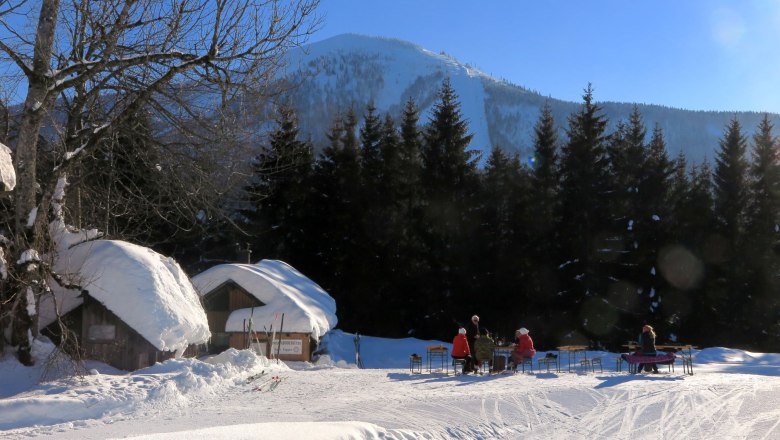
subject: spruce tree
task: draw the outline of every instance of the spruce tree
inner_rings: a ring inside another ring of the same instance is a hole
[[[360,227],[354,227],[362,224],[361,187],[362,182],[360,157],[356,134],[357,120],[353,111],[349,111],[346,115],[336,117],[328,134],[330,145],[324,149],[315,164],[313,180],[316,192],[312,200],[310,208],[319,215],[319,221],[314,226],[313,238],[319,247],[314,253],[320,266],[312,269],[321,281],[322,287],[332,295],[339,305],[338,312],[339,321],[347,331],[363,331],[359,326],[364,318],[361,301],[355,284],[359,277],[353,274],[354,262],[364,257],[361,249],[363,236]]]
[[[599,253],[606,239],[612,235],[607,199],[609,191],[608,159],[606,152],[606,133],[607,119],[601,112],[601,108],[593,102],[593,89],[588,85],[583,96],[583,103],[579,111],[569,116],[567,132],[568,141],[562,149],[561,164],[560,222],[558,227],[561,232],[562,249],[561,276],[562,289],[559,299],[564,324],[590,337],[606,338],[617,319],[610,307],[599,298],[606,296],[608,274],[601,274],[600,267],[602,261]]]
[[[467,279],[467,263],[473,235],[474,217],[469,214],[478,183],[476,168],[476,152],[467,149],[473,136],[468,133],[467,123],[462,117],[459,102],[449,80],[445,80],[438,94],[438,100],[423,134],[421,185],[424,189],[425,228],[423,236],[431,270],[426,288],[431,297],[426,306],[433,310],[423,312],[434,318],[428,320],[429,325],[441,338],[451,333],[453,314],[465,316],[473,301],[469,286],[473,280]],[[454,305],[462,309],[453,312]],[[448,316],[442,315],[442,308]]]
[[[506,325],[518,319],[530,326],[540,325],[545,321],[542,309],[534,306],[536,295],[528,287],[528,279],[531,269],[528,248],[527,215],[529,187],[528,171],[521,166],[519,156],[508,154],[498,147],[493,147],[482,172],[481,190],[475,213],[480,218],[475,237],[476,246],[469,267],[476,282],[475,291],[491,293],[481,296],[479,303],[468,301],[474,307],[480,307],[484,322],[493,323],[491,330],[508,335],[515,330]]]
[[[528,204],[524,216],[524,222],[527,226],[528,234],[528,260],[532,267],[528,272],[526,290],[540,310],[544,310],[550,320],[556,312],[555,303],[559,290],[557,267],[560,263],[560,248],[559,231],[555,228],[560,222],[557,216],[560,212],[558,205],[559,177],[558,132],[549,102],[546,102],[534,127],[533,154],[530,164],[530,184],[528,190]]]
[[[380,148],[380,143],[382,135],[382,122],[376,111],[376,107],[370,102],[366,108],[364,116],[363,124],[360,130],[360,142],[361,162],[363,170],[363,182],[364,190],[370,198],[374,198],[381,182],[383,178],[382,172],[383,168],[382,159]]]
[[[747,205],[747,173],[748,165],[746,160],[747,140],[743,134],[741,125],[735,116],[729,123],[723,137],[719,142],[720,148],[717,154],[714,176],[715,208],[720,233],[726,238],[731,247],[730,249],[724,249],[723,259],[732,259],[744,231],[745,218]]]
[[[251,246],[257,256],[264,258],[276,258],[295,264],[297,259],[305,253],[306,241],[305,230],[307,226],[309,214],[306,205],[310,195],[310,181],[313,165],[313,147],[309,142],[300,140],[297,117],[291,107],[283,106],[279,110],[276,122],[277,128],[270,135],[269,144],[261,149],[251,165],[252,177],[250,184],[245,188],[245,199],[248,209],[242,211],[245,218],[249,221],[248,232],[252,235]]]
[[[391,296],[392,279],[397,261],[389,261],[393,232],[392,227],[395,210],[389,198],[388,185],[392,185],[392,177],[386,167],[384,153],[394,146],[385,144],[397,143],[397,138],[387,131],[373,105],[369,103],[364,114],[363,124],[360,129],[361,177],[360,209],[362,213],[357,224],[350,225],[360,236],[359,246],[355,248],[352,257],[355,261],[360,261],[360,265],[353,265],[350,277],[354,279],[353,287],[355,294],[363,304],[363,309],[357,325],[361,328],[371,327],[386,334],[399,336],[391,320],[397,316],[396,305],[392,300],[384,300]]]
[[[772,346],[765,336],[780,336],[780,328],[778,320],[780,316],[780,300],[777,296],[780,286],[777,275],[780,271],[780,263],[778,255],[780,248],[780,183],[780,145],[773,133],[773,125],[765,113],[753,138],[752,162],[749,169],[750,185],[750,197],[747,217],[745,254],[748,259],[748,268],[749,286],[748,292],[749,310],[752,346],[758,350],[767,350]]]
[[[746,160],[747,140],[743,134],[741,125],[735,117],[730,121],[720,142],[720,148],[717,155],[714,176],[715,210],[718,236],[710,240],[707,255],[712,259],[713,279],[718,280],[711,288],[722,292],[722,301],[714,306],[719,311],[718,322],[725,327],[732,327],[732,331],[744,332],[749,324],[744,313],[746,308],[746,269],[745,264],[747,256],[743,247],[748,198],[748,186],[747,177],[748,165]]]
[[[662,130],[656,125],[652,133],[641,169],[636,201],[636,239],[635,252],[637,268],[635,281],[649,302],[646,309],[649,313],[647,319],[654,323],[658,331],[667,339],[671,333],[678,331],[678,323],[672,318],[679,315],[673,304],[678,294],[675,290],[671,289],[659,272],[657,265],[660,250],[670,241],[670,230],[675,223],[671,215],[671,201],[670,190],[675,169],[668,157]]]
[[[635,104],[627,122],[618,122],[616,130],[609,138],[607,145],[609,164],[610,190],[607,196],[611,226],[614,235],[602,245],[600,254],[604,261],[601,266],[601,270],[609,274],[615,281],[609,287],[608,304],[621,312],[630,312],[618,326],[632,338],[637,325],[636,316],[643,316],[656,309],[655,291],[648,288],[647,273],[650,269],[643,260],[644,253],[648,251],[640,239],[643,233],[650,225],[643,208],[640,191],[640,185],[643,177],[647,154],[646,141],[646,129],[639,110]],[[652,318],[644,322],[655,322]]]

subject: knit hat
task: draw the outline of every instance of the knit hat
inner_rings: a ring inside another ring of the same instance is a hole
[[[466,334],[466,329],[461,327],[460,329],[459,327],[458,333],[461,334]]]
[[[518,330],[518,332],[522,335],[526,335],[530,332],[525,328],[523,327]]]

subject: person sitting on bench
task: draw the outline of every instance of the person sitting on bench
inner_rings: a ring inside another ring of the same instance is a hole
[[[652,326],[645,324],[642,329],[642,332],[639,336],[638,342],[639,342],[642,355],[649,356],[656,356],[657,352],[655,344],[656,336]],[[644,372],[650,372],[657,373],[659,372],[656,364],[644,364]]]
[[[463,370],[463,374],[467,374],[469,372],[475,372],[479,371],[475,367],[473,358],[471,353],[466,334],[466,329],[462,327],[458,329],[458,333],[453,340],[453,346],[451,354],[453,359],[464,359]]]
[[[524,358],[531,359],[535,356],[536,352],[532,338],[530,337],[528,329],[524,328],[517,329],[515,333],[516,338],[515,347],[512,353],[512,360],[515,366],[522,364]]]

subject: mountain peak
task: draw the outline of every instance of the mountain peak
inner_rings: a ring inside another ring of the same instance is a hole
[[[386,113],[399,120],[404,104],[411,98],[420,109],[421,123],[426,123],[445,78],[449,80],[458,97],[462,115],[469,125],[469,131],[473,136],[470,148],[482,152],[483,164],[493,146],[524,156],[530,155],[533,147],[533,129],[545,103],[549,103],[562,139],[566,139],[564,128],[569,116],[579,110],[581,103],[558,100],[493,77],[443,52],[435,53],[418,45],[398,39],[357,34],[341,34],[311,44],[289,54],[287,74],[299,87],[291,91],[291,99],[298,113],[302,135],[309,135],[315,144],[324,145],[325,134],[336,117],[351,108],[360,116],[371,102],[380,114]],[[694,112],[655,105],[609,102],[598,102],[610,123],[608,130],[613,130],[617,122],[627,121],[634,105],[638,106],[647,127],[659,126],[663,131],[670,156],[675,157],[681,150],[691,162],[700,162],[714,157],[723,129],[734,114],[729,112]],[[756,113],[739,113],[738,118],[748,132],[754,130],[763,115]],[[780,115],[770,115],[774,125],[780,125]]]

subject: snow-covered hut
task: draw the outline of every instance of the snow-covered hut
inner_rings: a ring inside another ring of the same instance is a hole
[[[263,260],[255,264],[224,264],[213,267],[193,277],[192,283],[203,298],[210,329],[212,334],[211,351],[220,351],[230,347],[238,349],[252,348],[263,354],[285,360],[310,361],[312,351],[321,337],[337,324],[335,300],[317,284],[286,263],[278,260]]]
[[[197,345],[206,343],[210,336],[205,313],[200,303],[200,299],[187,276],[175,261],[150,249],[122,241],[106,240],[83,241],[70,247],[62,246],[55,263],[55,271],[65,282],[79,286],[81,291],[62,288],[55,281],[50,282],[53,295],[44,296],[39,307],[38,328],[49,330],[59,314],[76,334],[85,357],[101,361],[127,371],[139,369],[176,356],[197,354]]]

